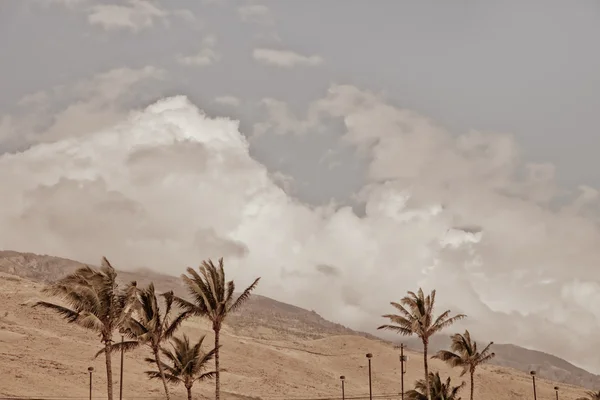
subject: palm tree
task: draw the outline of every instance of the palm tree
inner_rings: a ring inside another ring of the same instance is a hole
[[[155,359],[149,358],[146,361],[160,365],[160,369],[167,372],[153,371],[147,371],[146,374],[151,378],[158,378],[163,379],[163,375],[169,381],[176,384],[183,383],[186,389],[188,400],[192,400],[192,395],[191,391],[194,383],[198,381],[203,381],[212,378],[216,375],[215,371],[204,372],[210,360],[214,357],[216,351],[214,348],[205,354],[202,350],[202,345],[205,337],[203,335],[196,344],[191,346],[189,339],[185,334],[182,339],[175,337],[172,344],[173,350],[168,350],[161,348],[163,355],[169,360],[169,364],[163,362],[159,362]]]
[[[420,287],[417,294],[409,290],[406,296],[401,299],[399,303],[393,302],[389,303],[400,312],[400,315],[388,314],[382,316],[388,318],[392,324],[382,325],[377,329],[384,329],[393,331],[405,336],[416,335],[422,340],[424,352],[424,359],[425,383],[427,386],[426,394],[428,395],[428,400],[432,400],[430,396],[428,362],[428,346],[430,337],[441,330],[466,317],[463,313],[450,318],[450,309],[444,312],[436,318],[433,315],[436,291],[434,290],[426,298]]]
[[[183,312],[174,318],[171,318],[171,313],[174,300],[174,296],[172,291],[164,293],[165,307],[164,313],[160,312],[159,301],[155,292],[154,284],[150,283],[148,287],[140,291],[138,296],[135,314],[124,323],[124,334],[137,341],[130,343],[145,344],[150,348],[154,356],[155,362],[157,366],[159,375],[163,383],[166,399],[170,400],[170,396],[166,378],[162,366],[160,358],[160,349],[163,342],[171,338],[184,320],[189,316],[189,312]]]
[[[103,257],[100,269],[95,269],[88,266],[82,267],[71,274],[44,288],[43,292],[60,298],[67,305],[65,306],[40,300],[32,306],[40,306],[55,311],[70,323],[74,323],[99,334],[106,360],[107,386],[108,400],[113,400],[112,362],[111,355],[114,345],[112,339],[114,331],[123,325],[124,321],[129,318],[133,310],[132,306],[136,290],[136,282],[131,282],[124,290],[120,290],[116,281],[117,273],[107,259]]]
[[[466,382],[462,382],[459,386],[452,386],[450,376],[443,383],[437,371],[435,374],[429,372],[429,378],[427,382],[422,379],[416,382],[415,389],[407,392],[406,393],[407,400],[425,400],[429,399],[434,400],[461,400],[461,397],[458,397],[458,393],[464,386]]]
[[[462,367],[461,377],[469,371],[470,377],[470,400],[473,400],[474,392],[474,374],[477,366],[486,362],[494,357],[496,353],[490,353],[490,348],[493,342],[490,342],[480,353],[477,349],[477,342],[471,340],[469,331],[466,329],[464,335],[458,334],[451,335],[452,342],[450,351],[443,350],[438,352],[433,358],[441,359],[453,367]]]
[[[587,391],[586,394],[587,397],[581,397],[576,400],[600,400],[600,391]]]
[[[174,299],[182,309],[191,314],[205,317],[211,321],[215,337],[215,399],[220,400],[219,338],[221,327],[229,313],[239,309],[244,302],[249,299],[251,293],[258,284],[260,277],[247,287],[237,299],[233,298],[235,287],[234,281],[225,282],[225,276],[223,258],[219,258],[218,267],[214,265],[211,260],[203,261],[199,269],[200,274],[191,268],[187,268],[187,273],[191,276],[182,275],[182,279],[187,287],[188,291],[194,302],[189,302],[178,297]]]

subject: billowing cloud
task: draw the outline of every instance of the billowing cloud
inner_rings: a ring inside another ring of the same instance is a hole
[[[87,0],[37,0],[42,4],[52,4],[61,5],[72,11],[79,11],[86,15],[89,23],[108,31],[119,30],[128,30],[135,33],[154,26],[159,22],[168,26],[170,18],[175,17],[190,21],[195,21],[195,16],[190,10],[184,9],[170,9],[164,8],[157,2],[149,0],[129,0],[111,3],[101,2],[99,3]]]
[[[235,120],[208,117],[184,97],[165,98],[140,111],[133,111],[119,122],[84,135],[57,138],[53,142],[38,144],[23,152],[0,155],[3,206],[0,210],[0,241],[5,248],[55,254],[94,263],[105,254],[120,268],[148,267],[175,275],[206,258],[224,256],[231,276],[243,284],[261,275],[260,293],[315,310],[330,319],[370,332],[383,321],[379,315],[391,311],[388,303],[419,287],[438,289],[438,307],[467,313],[471,318],[463,324],[479,336],[498,342],[510,342],[552,352],[586,366],[600,368],[595,355],[588,350],[599,345],[598,275],[600,231],[597,224],[598,192],[586,187],[567,204],[557,203],[553,167],[523,163],[515,140],[509,134],[470,132],[455,136],[422,115],[394,106],[378,95],[350,86],[332,86],[326,95],[310,104],[306,116],[292,116],[284,125],[288,131],[298,124],[307,136],[326,122],[339,121],[345,130],[342,140],[356,147],[369,161],[368,182],[358,196],[364,208],[360,213],[347,206],[313,206],[304,204],[279,187],[276,175],[249,155],[249,145]],[[267,124],[267,133],[283,125],[277,123]]]
[[[115,123],[124,118],[128,114],[122,110],[129,108],[134,99],[141,94],[136,89],[145,82],[161,80],[166,76],[164,71],[151,65],[139,69],[125,68],[116,68],[66,86],[62,84],[47,91],[36,92],[26,96],[18,102],[19,110],[13,115],[0,115],[0,151],[22,149],[34,143],[54,141],[97,130]]]
[[[323,60],[321,56],[315,55],[306,56],[289,50],[282,50],[263,48],[258,48],[253,50],[253,58],[258,62],[267,65],[281,67],[307,66],[312,67],[323,64]]]
[[[215,35],[209,35],[204,37],[201,43],[201,48],[196,54],[187,56],[181,55],[177,56],[177,60],[180,64],[188,66],[195,66],[202,67],[210,65],[216,62],[220,59],[220,54],[216,51],[215,46],[216,48],[217,39]]]
[[[238,7],[237,11],[240,18],[243,22],[255,23],[257,24],[268,25],[273,24],[274,20],[271,10],[265,5],[261,4],[249,4]]]

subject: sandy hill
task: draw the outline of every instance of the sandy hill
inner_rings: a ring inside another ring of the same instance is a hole
[[[339,375],[347,376],[347,395],[368,395],[368,380],[365,353],[373,353],[373,386],[375,394],[397,394],[400,388],[398,353],[391,344],[322,319],[316,313],[256,295],[244,310],[230,320],[223,337],[223,363],[228,372],[223,374],[224,398],[301,399],[321,397],[340,397]],[[96,336],[81,328],[68,325],[56,316],[43,309],[31,309],[30,304],[43,296],[39,292],[45,281],[56,279],[78,267],[79,263],[54,257],[0,251],[0,396],[18,396],[87,399],[88,381],[87,366],[94,366],[94,396],[103,397],[105,382],[103,358],[91,360],[100,345]],[[492,400],[532,398],[531,379],[527,374],[505,366],[487,365],[481,368],[477,385],[478,399]],[[161,398],[160,382],[149,382],[142,373],[146,369],[143,350],[126,355],[124,399]],[[521,349],[511,345],[501,345],[507,352],[498,351],[500,363],[528,370],[531,364],[560,366],[564,371],[575,371],[575,367],[558,358],[540,353],[528,360]],[[141,273],[122,273],[124,280],[136,279],[142,285],[153,279],[160,290],[174,289],[181,290],[179,279],[145,272]],[[408,371],[405,377],[406,387],[422,376],[422,355],[409,351]],[[212,336],[205,321],[191,318],[181,330],[194,339],[205,333],[212,342]],[[538,379],[538,398],[553,398],[553,382]],[[582,389],[561,383],[561,399],[574,400],[582,393]],[[433,359],[432,368],[459,381],[458,372]],[[210,396],[212,386],[208,384],[197,386],[195,394]],[[114,380],[118,381],[118,360],[114,360]],[[183,390],[177,389],[174,399],[184,399]]]

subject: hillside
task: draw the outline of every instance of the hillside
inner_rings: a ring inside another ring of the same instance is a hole
[[[251,335],[259,338],[272,333],[276,333],[282,337],[290,336],[296,338],[316,339],[332,335],[355,335],[376,338],[372,335],[352,330],[342,325],[325,320],[314,311],[310,311],[274,300],[260,295],[253,295],[245,305],[243,311],[232,315],[229,321],[229,325],[235,332],[243,331],[245,335]],[[0,271],[38,282],[49,282],[60,278],[84,265],[78,262],[58,257],[10,251],[0,251]],[[142,287],[154,281],[157,291],[162,292],[172,290],[177,294],[183,296],[187,295],[180,278],[159,274],[149,270],[141,270],[134,272],[119,271],[119,276],[122,281],[127,282],[135,280]]]
[[[492,364],[502,366],[514,368],[526,372],[534,370],[540,376],[553,381],[562,382],[593,389],[600,387],[600,376],[591,373],[568,362],[563,359],[550,354],[525,348],[511,344],[504,344],[494,343],[493,350],[496,354]],[[430,343],[431,352],[449,348],[450,344],[450,340],[449,335],[439,335],[433,337]],[[418,339],[414,338],[410,338],[404,341],[408,348],[415,350],[421,349],[422,345]]]
[[[232,393],[264,397],[275,396],[279,393],[297,396],[328,396],[336,393],[337,376],[342,373],[349,377],[355,373],[363,394],[367,389],[364,385],[364,352],[373,352],[377,357],[377,373],[380,390],[398,391],[398,364],[397,352],[391,345],[368,335],[325,320],[315,313],[261,296],[253,296],[243,311],[230,319],[226,332],[228,337],[225,351],[231,358],[227,367],[236,378],[226,381],[226,387]],[[1,302],[7,306],[4,316],[0,316],[0,357],[12,360],[17,369],[0,370],[2,382],[0,395],[24,395],[17,388],[28,387],[27,395],[47,395],[48,386],[39,386],[37,376],[54,376],[57,386],[66,385],[63,374],[82,380],[81,374],[98,345],[94,336],[78,328],[69,327],[48,312],[27,307],[33,300],[40,297],[39,291],[44,282],[58,278],[82,265],[73,261],[54,257],[0,251],[0,281],[2,292]],[[598,377],[576,367],[561,359],[544,353],[531,351],[512,345],[497,345],[494,349],[498,356],[496,362],[501,367],[489,365],[484,368],[482,382],[489,380],[490,388],[482,386],[481,390],[497,390],[511,381],[507,397],[490,397],[495,399],[512,398],[527,394],[530,389],[529,376],[503,367],[510,367],[524,371],[535,369],[540,372],[540,376],[593,388],[597,386]],[[160,291],[172,289],[183,294],[179,279],[145,271],[120,273],[123,280],[137,280],[142,286],[153,280]],[[410,356],[409,372],[406,378],[407,388],[421,373],[421,356],[415,353]],[[207,332],[204,322],[195,320],[187,323],[184,329],[195,338],[199,331]],[[155,394],[159,387],[136,375],[137,383]],[[447,346],[447,335],[439,335],[432,344],[434,350]],[[448,371],[446,366],[435,361],[434,366],[456,377],[456,371]],[[252,386],[249,382],[270,382],[274,379],[278,384]],[[421,348],[410,338],[407,345],[415,349]],[[52,387],[52,394],[60,395],[62,389]],[[102,364],[96,359],[93,364],[101,371]],[[137,357],[136,365],[142,369],[141,357]],[[22,387],[20,379],[31,380]],[[8,382],[3,382],[9,377],[18,377]],[[36,360],[43,353],[43,361]],[[271,367],[264,366],[271,359]],[[81,388],[71,387],[81,393]],[[77,351],[69,350],[72,345]]]

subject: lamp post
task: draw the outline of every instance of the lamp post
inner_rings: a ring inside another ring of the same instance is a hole
[[[530,375],[532,376],[533,388],[534,400],[537,400],[536,387],[535,378],[536,372],[534,371],[530,371]]]
[[[88,367],[89,377],[89,400],[93,399],[92,398],[92,376],[94,369],[93,367]]]
[[[554,388],[556,396],[556,400],[559,400],[559,396],[558,391],[559,393],[559,388],[560,387],[556,386]]]
[[[371,360],[373,356],[371,353],[367,353],[366,356],[368,360],[368,364],[369,380],[369,400],[372,400],[372,387],[371,368]]]
[[[345,400],[345,387],[344,389],[345,376],[340,376],[341,384],[342,396],[342,400]]]
[[[122,400],[123,390],[123,376],[124,356],[124,348],[123,344],[124,340],[124,336],[125,335],[121,334],[121,339],[120,360],[120,372],[119,393],[119,400]],[[122,330],[121,333],[123,333]]]

